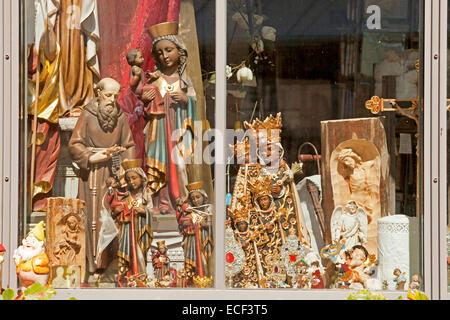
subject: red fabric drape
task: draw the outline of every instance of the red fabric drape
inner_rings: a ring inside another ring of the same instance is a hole
[[[136,157],[142,159],[145,165],[145,155],[143,130],[145,126],[145,121],[139,112],[135,112],[137,107],[143,107],[143,105],[129,88],[130,67],[126,59],[126,53],[132,49],[140,49],[145,59],[143,69],[153,71],[154,63],[151,54],[152,40],[147,30],[151,26],[162,22],[179,21],[180,0],[134,0],[120,1],[98,0],[98,17],[100,32],[100,40],[98,53],[101,77],[109,77],[118,81],[123,88],[119,98],[119,103],[128,119],[131,127],[136,146]]]

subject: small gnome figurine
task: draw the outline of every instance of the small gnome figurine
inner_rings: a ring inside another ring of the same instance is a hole
[[[23,240],[21,246],[15,250],[13,258],[16,264],[16,272],[19,278],[20,284],[20,289],[22,292],[28,287],[37,282],[38,282],[45,286],[48,282],[49,276],[49,265],[48,267],[49,260],[44,247],[45,236],[44,229],[44,222],[42,221],[34,227]]]
[[[4,255],[6,251],[5,247],[0,243],[0,265],[1,267],[1,263],[2,265],[4,261]],[[1,281],[2,277],[1,278],[2,274],[1,269],[0,267],[0,289],[1,293],[3,290]]]

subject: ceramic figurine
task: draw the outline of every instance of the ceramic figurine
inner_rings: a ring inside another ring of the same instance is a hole
[[[365,245],[367,242],[367,215],[365,211],[362,207],[358,206],[356,202],[352,200],[347,202],[345,209],[338,205],[333,212],[330,224],[331,228],[332,240],[334,242],[342,242],[345,246],[345,250],[351,249],[354,245]]]
[[[113,250],[104,250],[96,256],[99,235],[102,201],[108,189],[106,182],[116,167],[112,163],[118,163],[125,158],[130,159],[135,159],[135,148],[129,124],[116,101],[121,88],[118,82],[110,78],[104,78],[96,86],[97,97],[92,100],[81,113],[68,144],[69,151],[73,160],[80,169],[79,177],[79,198],[85,202],[87,207],[87,229],[86,233],[88,245],[86,249],[87,259],[87,271],[91,274],[95,273],[94,278],[98,278],[106,269],[113,260]]]
[[[211,272],[211,257],[214,246],[212,227],[212,217],[211,206],[208,202],[208,197],[203,188],[203,182],[194,182],[185,186],[189,192],[188,197],[180,208],[180,212],[177,214],[177,218],[180,232],[183,236],[183,243],[185,262],[185,269],[187,280],[187,285],[192,287],[194,277],[209,277]]]
[[[47,254],[45,253],[45,249],[44,242],[45,244],[44,222],[42,221],[34,227],[23,240],[21,245],[15,251],[13,256],[16,266],[16,272],[19,278],[21,291],[24,291],[28,287],[37,282],[45,286],[48,283],[50,270],[48,265],[49,261]]]
[[[395,268],[393,274],[395,277],[393,281],[396,283],[396,290],[399,290],[403,292],[406,281],[406,276],[404,272],[397,268]]]
[[[312,262],[310,267],[308,271],[311,275],[310,286],[311,289],[322,289],[324,288],[324,284],[322,276],[322,271],[320,267],[320,263],[319,261],[315,261],[313,262]]]
[[[420,288],[421,285],[419,275],[415,274],[411,277],[412,281],[409,285],[408,288],[407,298],[410,300],[417,300],[420,296],[421,295]]]

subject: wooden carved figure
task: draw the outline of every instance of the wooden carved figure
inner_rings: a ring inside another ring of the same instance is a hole
[[[143,162],[139,159],[125,160],[122,163],[128,192],[112,201],[110,205],[113,216],[120,226],[119,236],[119,247],[117,253],[119,259],[118,263],[119,285],[127,285],[125,279],[142,273],[146,273],[146,267],[147,263],[146,256],[153,239],[153,232],[151,227],[153,206],[151,197],[147,190],[147,178],[141,166]]]
[[[330,244],[332,240],[332,233],[329,225],[333,210],[338,206],[344,207],[350,199],[354,201],[366,211],[368,223],[367,230],[367,242],[365,246],[370,253],[377,254],[377,220],[382,217],[394,212],[394,204],[391,195],[391,183],[389,174],[390,162],[385,130],[380,118],[363,118],[361,119],[351,119],[327,121],[321,122],[322,132],[322,167],[323,205],[324,211],[327,215],[327,240]]]
[[[188,285],[192,285],[195,277],[205,278],[210,276],[211,266],[211,257],[214,246],[212,227],[212,217],[211,206],[208,202],[208,198],[206,192],[204,191],[202,182],[194,182],[186,186],[189,191],[188,197],[184,204],[180,207],[180,211],[177,218],[180,232],[183,236],[183,243],[185,262],[185,268]]]
[[[170,260],[167,253],[167,247],[164,240],[157,242],[158,250],[152,254],[152,262],[155,274],[155,278],[159,280],[159,281],[163,280],[165,276],[169,273],[170,264]]]
[[[78,199],[65,198],[60,197],[56,198],[47,198],[47,241],[46,248],[50,261],[49,265],[52,267],[61,266],[78,266],[83,273],[86,268],[86,248],[85,215],[84,210],[86,206],[84,202]]]
[[[178,31],[178,22],[167,22],[150,27],[149,31],[153,41],[151,54],[155,61],[155,72],[160,71],[160,76],[155,80],[149,82],[145,86],[151,85],[157,87],[144,90],[151,100],[145,103],[144,113],[147,119],[145,148],[146,152],[146,168],[155,209],[155,214],[175,214],[177,207],[188,194],[186,187],[188,181],[185,160],[192,155],[194,145],[193,135],[196,116],[196,94],[191,80],[188,76],[186,70],[188,53],[184,44],[177,35]]]

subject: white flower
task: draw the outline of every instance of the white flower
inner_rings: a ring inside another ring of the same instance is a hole
[[[247,81],[251,81],[253,79],[253,75],[252,70],[246,67],[241,67],[237,72],[237,81],[240,83]]]
[[[226,75],[227,79],[230,79],[231,78],[233,74],[232,69],[229,65],[226,65]]]
[[[265,26],[263,27],[262,27],[261,31],[263,39],[273,41],[277,40],[276,39],[276,31],[278,31],[274,28],[269,26]]]

